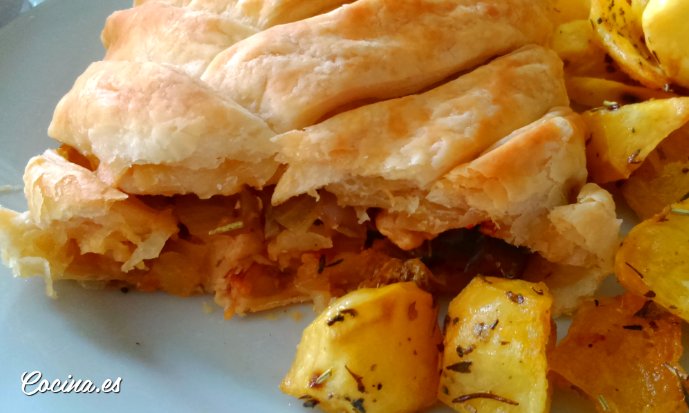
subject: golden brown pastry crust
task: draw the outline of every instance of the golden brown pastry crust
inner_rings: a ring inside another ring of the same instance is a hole
[[[58,104],[48,132],[51,137],[75,148],[84,155],[92,155],[99,161],[98,172],[100,177],[113,186],[127,188],[131,193],[150,194],[194,193],[201,197],[236,193],[245,183],[260,188],[271,179],[279,166],[273,159],[275,151],[270,139],[274,134],[264,122],[230,100],[222,98],[200,82],[177,70],[157,63],[117,61],[94,62],[77,80],[73,88]],[[226,179],[217,180],[219,174],[229,175]]]
[[[199,77],[213,58],[221,51],[242,39],[253,35],[257,31],[228,17],[176,7],[154,2],[134,8],[118,11],[109,16],[101,35],[102,42],[107,51],[104,60],[123,60],[145,62],[154,62],[170,64],[194,77]]]
[[[16,275],[24,276],[39,275],[55,279],[61,278],[75,259],[80,256],[101,256],[101,277],[107,278],[118,272],[124,273],[145,267],[144,261],[158,257],[167,240],[177,232],[177,225],[169,211],[157,211],[100,181],[93,172],[66,160],[51,149],[42,155],[32,158],[27,165],[24,177],[26,194],[29,210],[22,215],[3,209],[0,218],[0,234],[3,258],[13,269]]]
[[[551,30],[545,0],[359,0],[328,13],[297,22],[273,27],[238,43],[217,55],[201,78],[221,93],[233,99],[265,120],[277,133],[311,125],[344,105],[373,99],[377,100],[406,95],[430,86],[457,72],[471,68],[495,56],[515,49],[525,44],[544,42]]]
[[[557,108],[535,122],[515,131],[472,161],[458,166],[433,184],[420,201],[418,208],[411,212],[383,211],[376,219],[378,229],[399,245],[406,249],[418,246],[424,239],[432,237],[448,229],[470,227],[486,222],[494,222],[500,229],[503,225],[520,224],[519,229],[525,230],[534,222],[535,218],[548,212],[553,207],[568,204],[573,193],[585,183],[584,126],[580,117],[568,108]],[[412,244],[406,244],[397,240],[408,239],[414,233],[420,234]]]
[[[135,0],[133,5],[138,6],[150,3],[163,3],[227,16],[257,29],[264,29],[278,24],[282,24],[304,19],[333,9],[352,0],[224,0]]]
[[[410,191],[427,189],[436,180],[458,165],[468,162],[509,133],[539,118],[554,106],[567,106],[568,100],[563,80],[562,63],[554,52],[538,46],[527,46],[427,92],[364,106],[337,115],[313,126],[279,135],[273,139],[279,146],[278,160],[288,165],[273,194],[273,203],[277,204],[302,193],[313,193],[322,187],[335,194],[346,204],[412,212],[418,204],[418,200],[408,196]]]

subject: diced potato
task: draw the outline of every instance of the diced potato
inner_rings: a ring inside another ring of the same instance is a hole
[[[643,8],[645,2],[641,1],[607,0],[591,0],[590,22],[593,26],[603,47],[629,76],[648,87],[662,89],[668,84],[669,80],[645,44],[640,12]]]
[[[587,144],[587,164],[592,180],[597,183],[605,183],[629,177],[641,164],[648,154],[666,137],[689,121],[689,96],[665,99],[653,100],[640,103],[621,106],[615,103],[608,107],[586,112],[584,117],[590,129],[591,137]]]
[[[596,40],[596,35],[587,19],[581,19],[572,21],[559,25],[555,30],[552,41],[552,47],[563,61],[566,73],[572,75],[586,75],[598,77],[607,77],[615,72],[611,59],[606,59],[606,52],[601,48]]]
[[[586,109],[600,107],[604,106],[606,102],[613,102],[624,105],[642,102],[651,99],[660,99],[674,97],[674,94],[660,90],[646,88],[641,86],[635,86],[612,80],[592,77],[578,76],[566,77],[566,83],[568,94],[573,102]]]
[[[627,203],[637,214],[641,219],[646,219],[660,212],[669,204],[678,202],[689,194],[689,127],[685,126],[674,132],[659,144],[656,149],[652,151],[640,167],[624,183],[622,187],[622,193]]]
[[[548,412],[550,401],[547,374],[546,347],[551,335],[551,322],[550,311],[552,300],[544,284],[490,277],[476,277],[450,304],[446,321],[442,369],[438,398],[457,412]]]
[[[661,213],[635,226],[626,237],[616,256],[615,271],[617,278],[624,287],[640,295],[645,295],[683,319],[689,321],[689,199],[667,208]]]
[[[554,14],[554,21],[557,23],[562,23],[574,20],[585,19],[589,16],[590,0],[554,0],[553,4]]]
[[[641,413],[683,413],[687,411],[680,377],[684,375],[678,361],[682,353],[680,320],[645,299],[628,294],[620,297],[600,299],[586,303],[577,311],[567,335],[550,355],[550,362],[552,371],[583,392],[592,400],[598,412]]]
[[[642,17],[642,25],[648,47],[657,59],[667,75],[675,82],[685,87],[689,87],[689,29],[689,3],[685,0],[649,0]]]
[[[282,391],[302,400],[305,406],[317,405],[327,412],[375,413],[401,412],[415,412],[435,403],[438,378],[439,355],[442,338],[437,323],[437,312],[432,296],[419,288],[413,282],[393,284],[376,289],[361,289],[350,293],[334,302],[305,329],[293,365],[280,385]]]

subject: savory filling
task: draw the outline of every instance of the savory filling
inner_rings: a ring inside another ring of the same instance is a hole
[[[237,195],[200,199],[194,195],[164,196],[139,196],[135,198],[149,210],[172,215],[177,232],[163,245],[159,255],[126,272],[118,268],[116,250],[107,246],[118,242],[131,253],[137,246],[123,239],[115,231],[102,240],[105,245],[102,254],[80,254],[77,247],[69,254],[72,259],[64,276],[84,282],[103,282],[112,287],[149,291],[160,290],[182,296],[200,293],[213,293],[229,315],[263,310],[297,302],[312,301],[321,309],[333,298],[359,288],[414,280],[431,292],[456,295],[475,275],[491,275],[512,278],[521,277],[532,254],[527,248],[513,246],[502,240],[484,234],[481,227],[449,230],[411,250],[405,251],[380,234],[373,223],[377,210],[358,211],[351,207],[338,206],[335,196],[320,190],[318,199],[303,194],[275,207],[270,204],[273,186],[260,191],[248,189]],[[86,160],[74,158],[74,152],[63,146],[60,153],[86,166]],[[70,235],[75,243],[87,230],[80,224],[80,233]]]

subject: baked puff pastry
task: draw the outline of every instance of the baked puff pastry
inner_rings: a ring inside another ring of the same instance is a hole
[[[225,15],[258,29],[265,29],[272,26],[304,19],[319,14],[326,12],[353,0],[221,0],[135,0],[133,5],[137,6],[149,3],[161,3],[170,4],[181,7],[187,7],[194,10],[200,10],[212,13]]]
[[[542,43],[548,38],[551,28],[546,0],[359,0],[324,14],[296,22],[270,28],[240,42],[219,54],[206,69],[201,78],[223,95],[231,98],[265,120],[278,133],[311,125],[338,110],[368,101],[402,96],[417,92],[461,71],[474,67],[497,55],[505,53],[529,43]]]
[[[240,23],[228,17],[152,2],[139,7],[118,11],[109,16],[101,35],[101,39],[106,51],[105,60],[123,60],[145,62],[154,62],[170,64],[194,77],[199,77],[213,58],[220,52],[238,41],[255,33],[255,29]]]
[[[592,295],[601,279],[612,271],[612,260],[618,244],[620,221],[616,218],[615,207],[611,194],[594,184],[586,184],[585,150],[584,145],[585,128],[580,117],[566,107],[551,111],[541,119],[512,133],[472,161],[455,168],[436,182],[423,196],[414,212],[382,211],[376,218],[377,228],[391,240],[406,249],[411,249],[447,230],[455,228],[480,227],[484,233],[537,253],[528,272],[533,279],[544,280],[558,299],[554,305],[554,314],[560,314],[574,310],[581,298]]]
[[[94,280],[118,277],[127,278],[125,273],[146,268],[145,261],[157,257],[170,237],[178,232],[177,223],[170,211],[158,211],[99,180],[90,170],[68,161],[53,150],[48,150],[43,154],[32,158],[27,165],[24,176],[25,192],[29,210],[21,214],[0,208],[0,242],[3,258],[17,276],[43,275],[48,281],[59,279],[68,274],[70,279]]]
[[[384,208],[390,210],[414,211],[418,204],[409,191],[427,188],[436,180],[458,165],[468,162],[509,133],[538,119],[552,107],[568,105],[568,99],[564,84],[561,62],[555,53],[539,46],[527,46],[427,92],[372,104],[341,113],[323,122],[306,128],[285,133],[274,138],[280,149],[278,159],[288,166],[273,192],[273,203],[278,204],[303,193],[312,193],[323,187],[337,195],[341,202],[351,205]]]
[[[274,134],[264,122],[235,103],[220,96],[200,82],[168,66],[155,63],[120,61],[102,61],[94,63],[79,77],[71,90],[58,104],[48,131],[50,136],[93,159],[99,176],[103,181],[128,193],[167,195],[192,193],[204,198],[219,194],[226,195],[237,193],[244,185],[259,188],[268,183],[279,167],[274,158],[275,148],[270,139]]]

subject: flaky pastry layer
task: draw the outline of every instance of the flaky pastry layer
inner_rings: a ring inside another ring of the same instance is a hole
[[[308,126],[344,107],[368,101],[403,96],[431,86],[458,72],[477,66],[492,57],[515,49],[525,44],[545,42],[552,29],[545,0],[419,0],[411,1],[385,0],[358,0],[327,13],[296,22],[272,27],[240,42],[219,54],[209,66],[201,78],[220,93],[233,99],[265,120],[277,133]]]

